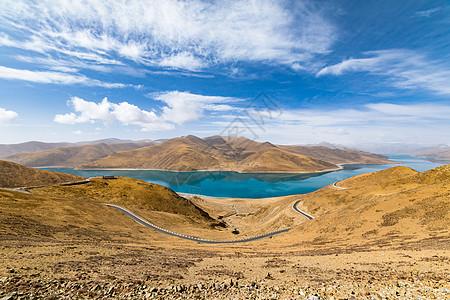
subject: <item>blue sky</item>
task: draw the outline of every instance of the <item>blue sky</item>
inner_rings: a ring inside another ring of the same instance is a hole
[[[14,143],[32,140],[49,141],[80,141],[111,137],[134,140],[168,138],[189,134],[205,136],[235,132],[262,141],[291,144],[310,144],[324,141],[352,146],[368,144],[415,143],[426,145],[450,144],[450,5],[448,1],[220,1],[133,0],[99,1],[1,0],[0,8],[0,143]],[[262,92],[269,97],[253,101]]]

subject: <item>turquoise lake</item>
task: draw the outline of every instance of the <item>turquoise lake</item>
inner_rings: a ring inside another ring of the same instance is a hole
[[[43,168],[43,169],[68,173],[88,177],[108,175],[131,177],[143,180],[147,182],[156,183],[170,188],[177,192],[219,197],[257,198],[281,196],[308,193],[316,190],[335,182],[360,174],[382,170],[397,165],[407,166],[421,172],[449,163],[440,162],[404,155],[388,155],[391,160],[399,162],[401,164],[371,165],[345,165],[343,170],[330,172],[301,174],[281,173],[243,173],[219,171],[181,172],[146,170],[77,170],[70,168]]]

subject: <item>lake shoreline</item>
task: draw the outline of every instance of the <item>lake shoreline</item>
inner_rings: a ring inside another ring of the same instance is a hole
[[[343,164],[339,170],[327,171],[312,173],[269,173],[265,172],[243,173],[231,171],[177,171],[130,169],[84,169],[62,168],[50,168],[48,170],[68,173],[85,177],[105,176],[103,175],[130,177],[165,186],[181,194],[204,197],[252,199],[271,198],[305,194],[315,191],[335,182],[360,174],[374,172],[400,165],[410,167],[420,172],[441,165],[423,158],[419,158],[406,155],[391,155],[391,160],[397,162],[388,164]]]

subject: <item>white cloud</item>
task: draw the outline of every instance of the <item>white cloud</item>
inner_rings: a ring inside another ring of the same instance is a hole
[[[94,79],[89,78],[83,75],[67,74],[67,73],[51,71],[34,71],[22,69],[17,69],[1,66],[0,67],[0,78],[10,80],[20,80],[37,83],[56,84],[68,85],[73,84],[80,84],[88,86],[98,86],[108,88],[121,88],[128,87],[133,85],[129,85],[120,83],[112,83],[104,82]]]
[[[112,117],[110,112],[111,108],[115,105],[111,103],[105,98],[99,103],[89,102],[77,97],[72,97],[69,104],[73,105],[75,111],[80,113],[76,120],[77,123],[92,122],[95,120],[101,120],[106,123],[109,123],[113,121],[113,117]]]
[[[115,118],[111,111],[118,105],[109,102],[106,97],[99,103],[87,101],[78,97],[72,97],[68,102],[78,114],[72,113],[62,114],[64,115],[58,114],[54,116],[54,121],[63,124],[69,124],[84,123],[89,122],[93,123],[96,121],[101,121],[107,124],[113,122]]]
[[[159,63],[160,66],[165,67],[179,68],[182,69],[194,71],[199,70],[205,66],[205,65],[200,59],[196,58],[191,54],[189,53],[184,52],[182,53],[178,53],[175,55],[162,59]]]
[[[155,110],[149,111],[144,110],[133,104],[126,102],[115,103],[109,102],[106,97],[99,103],[84,100],[78,97],[72,97],[68,102],[69,106],[73,107],[75,112],[55,115],[54,121],[58,123],[70,125],[81,123],[94,123],[98,121],[108,124],[115,122],[125,125],[135,125],[140,126],[143,131],[166,130],[170,130],[175,128],[175,124],[179,125],[191,121],[197,120],[203,116],[204,111],[223,111],[236,109],[232,106],[224,103],[243,101],[237,98],[214,96],[208,96],[193,94],[187,92],[171,91],[150,95],[148,95],[156,100],[162,101],[165,105],[161,107],[162,113],[158,116]]]
[[[16,120],[18,116],[18,114],[14,111],[7,110],[3,108],[0,107],[0,124],[4,124],[12,122]]]
[[[138,106],[131,104],[127,102],[122,102],[118,104],[114,104],[114,108],[111,114],[119,121],[126,124],[131,123],[143,122],[144,123],[157,121],[157,117],[155,113],[141,110]],[[102,100],[106,102],[106,99]]]
[[[98,64],[119,64],[115,57],[164,67],[191,70],[198,70],[208,66],[239,61],[253,61],[292,66],[298,69],[299,63],[310,60],[317,54],[327,53],[336,36],[335,28],[320,14],[320,8],[308,1],[288,2],[264,0],[260,1],[218,1],[210,2],[198,0],[187,1],[175,0],[124,0],[110,1],[94,0],[90,1],[46,0],[3,0],[0,12],[0,21],[19,34],[21,38],[4,34],[0,35],[0,45],[19,48],[52,55],[56,53],[85,60]]]
[[[167,121],[178,124],[182,124],[186,122],[196,120],[203,116],[203,112],[206,110],[231,110],[235,108],[220,103],[227,103],[239,101],[243,100],[229,97],[211,96],[207,96],[176,91],[171,91],[153,95],[154,99],[161,101],[168,105],[162,108],[163,110],[162,118]]]
[[[369,72],[378,75],[386,76],[392,79],[391,84],[398,88],[413,89],[420,87],[434,92],[438,94],[450,94],[450,66],[447,62],[433,61],[415,51],[396,49],[391,50],[377,51],[370,51],[363,54],[371,57],[355,59],[349,59],[335,65],[325,67],[317,73],[317,76],[332,75],[338,76],[349,72]]]
[[[77,122],[77,115],[73,113],[69,113],[67,114],[59,114],[55,115],[54,120],[55,122],[63,124],[72,125],[76,124]]]

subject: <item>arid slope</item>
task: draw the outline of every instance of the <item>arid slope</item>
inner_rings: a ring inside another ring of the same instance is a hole
[[[297,242],[311,245],[332,247],[356,245],[380,247],[388,245],[404,245],[421,242],[426,243],[438,242],[443,243],[450,243],[450,165],[419,173],[407,167],[396,167],[373,173],[356,176],[338,183],[337,185],[348,189],[339,189],[329,186],[315,192],[302,196],[302,207],[317,218],[302,225],[285,235],[286,243],[293,243],[292,237],[296,235],[302,237]]]
[[[78,199],[93,200],[103,203],[117,204],[128,208],[133,207],[149,211],[155,211],[164,212],[186,216],[199,220],[206,221],[213,221],[208,214],[194,205],[191,201],[180,196],[169,188],[156,184],[149,183],[136,179],[124,177],[119,177],[115,179],[106,180],[98,178],[93,180],[88,184],[66,187],[52,187],[44,188],[34,191],[35,194],[44,195],[51,197],[76,198]]]
[[[27,167],[14,163],[0,160],[0,187],[7,188],[23,187],[28,186],[48,185],[67,182],[84,180],[84,178],[79,176],[56,172],[35,169]]]

